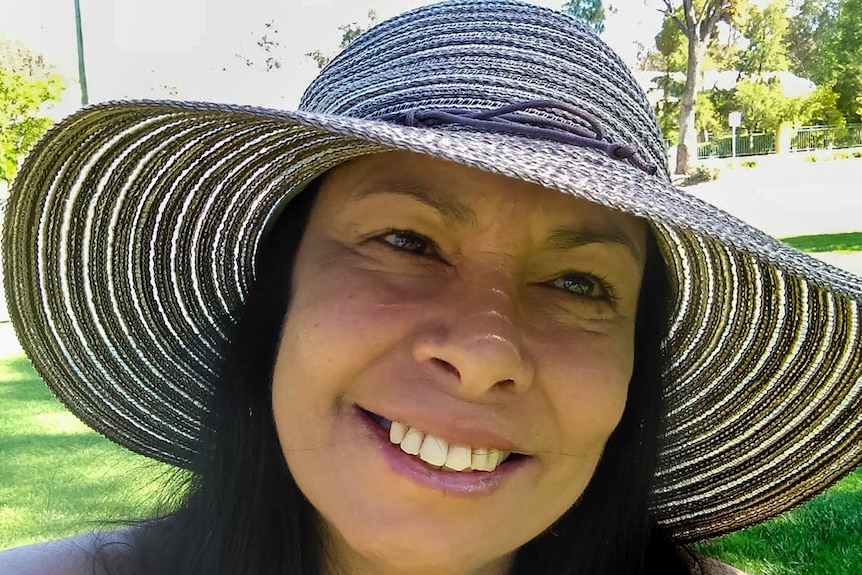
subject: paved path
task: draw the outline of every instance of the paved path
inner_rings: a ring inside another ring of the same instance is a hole
[[[687,188],[694,194],[776,237],[858,231],[862,231],[862,159],[834,160],[814,163],[804,162],[797,158],[785,160],[758,157],[758,167],[723,170],[718,180]]]
[[[851,253],[815,253],[811,255],[829,264],[855,274],[862,277],[862,252],[853,252]]]
[[[0,322],[0,360],[10,357],[19,355],[23,353],[19,343],[17,340],[11,323],[7,321],[5,322]]]
[[[814,163],[804,162],[798,157],[783,160],[777,157],[757,157],[758,167],[723,170],[718,180],[688,188],[690,192],[776,237],[862,231],[862,159],[833,160]],[[811,254],[835,266],[862,276],[862,253]]]

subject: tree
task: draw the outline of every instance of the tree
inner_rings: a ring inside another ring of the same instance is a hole
[[[714,102],[711,96],[711,91],[701,91],[698,95],[696,105],[696,125],[697,131],[704,135],[703,140],[707,141],[710,134],[715,134],[722,131],[723,126],[722,119],[717,110]]]
[[[0,181],[11,182],[18,169],[19,162],[31,147],[50,126],[53,122],[43,114],[44,103],[59,100],[63,89],[61,77],[47,64],[41,55],[33,53],[18,43],[0,40]]]
[[[662,99],[656,104],[656,111],[660,126],[665,137],[674,145],[678,144],[679,101],[682,95],[685,85],[683,81],[678,80],[678,76],[687,70],[687,40],[672,18],[665,17],[660,31],[655,37],[656,51],[649,52],[641,63],[642,70],[661,70],[665,74],[651,80],[662,93]],[[712,90],[708,92],[699,92],[696,101],[695,125],[698,133],[704,134],[717,132],[723,125],[721,115],[726,98],[717,100],[713,98],[716,92]],[[732,35],[728,35],[727,43],[712,42],[708,48],[703,61],[702,69],[735,69],[738,49],[734,45],[736,41]]]
[[[655,45],[658,51],[648,51],[641,63],[641,69],[646,70],[654,70],[663,72],[662,76],[654,77],[652,81],[663,96],[656,104],[656,115],[663,134],[672,144],[678,143],[677,123],[679,112],[679,98],[685,85],[675,78],[676,74],[685,70],[685,62],[686,56],[685,39],[676,25],[671,19],[665,17],[660,31],[655,37]]]
[[[810,78],[814,77],[817,51],[823,44],[826,33],[837,17],[840,0],[796,0],[793,4],[796,13],[790,18],[790,25],[786,37],[788,57],[791,71],[800,76]]]
[[[813,79],[818,84],[831,84],[835,92],[839,95],[837,106],[848,122],[862,122],[862,0],[841,0],[835,20],[825,32],[822,47],[816,51]]]
[[[800,108],[800,113],[799,122],[803,125],[835,125],[840,126],[844,125],[846,121],[843,115],[837,108],[839,96],[833,89],[832,85],[828,84],[817,86],[815,90],[804,99]]]
[[[354,22],[347,24],[340,25],[338,28],[342,35],[338,49],[342,50],[350,43],[377,23],[378,19],[376,11],[372,9],[368,11],[365,23]],[[333,56],[327,55],[318,49],[304,54],[313,60],[320,70],[332,60]]]
[[[687,39],[672,18],[665,16],[660,31],[654,38],[654,44],[657,51],[653,50],[645,51],[640,60],[639,67],[644,70],[658,70],[674,72],[685,72],[687,64]],[[739,31],[734,28],[729,28],[729,33],[720,38],[725,42],[719,41],[720,37],[715,32],[707,48],[702,65],[702,70],[736,70],[739,58]]]
[[[685,37],[672,18],[665,17],[663,21],[661,30],[655,37],[655,45],[661,57],[661,69],[667,73],[676,72],[684,72],[686,68],[687,49]]]
[[[791,98],[785,95],[779,81],[774,80],[764,82],[751,80],[741,80],[736,86],[734,99],[738,110],[742,112],[744,126],[751,132],[766,132],[777,131],[782,123],[795,120],[799,114],[802,98]]]
[[[602,0],[569,0],[562,5],[562,11],[567,14],[585,21],[598,33],[604,32],[605,12]]]
[[[738,68],[741,73],[748,77],[760,77],[765,72],[785,70],[789,67],[786,38],[788,33],[790,23],[787,13],[787,6],[785,0],[774,0],[762,10],[753,6],[748,20],[744,28],[744,34],[749,40],[748,48],[740,52]]]
[[[679,140],[675,173],[682,174],[689,171],[692,158],[696,158],[697,142],[697,134],[695,120],[696,97],[701,87],[701,73],[705,55],[710,44],[715,41],[715,32],[720,21],[733,21],[738,11],[742,12],[741,0],[663,0],[664,7],[662,11],[676,24],[685,37],[687,46],[686,81],[680,100],[680,106],[678,122]]]

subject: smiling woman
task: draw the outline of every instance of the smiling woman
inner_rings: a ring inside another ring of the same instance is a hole
[[[167,514],[120,529],[1,553],[0,572],[187,574],[643,574],[736,573],[735,569],[692,555],[684,545],[763,521],[819,493],[862,461],[862,313],[862,280],[813,260],[670,185],[662,139],[648,103],[621,62],[586,26],[559,13],[509,0],[455,0],[405,13],[376,27],[352,43],[309,87],[298,112],[183,102],[122,102],[89,108],[63,121],[36,146],[12,188],[2,247],[10,312],[23,345],[51,389],[86,423],[127,448],[190,470],[191,480]]]
[[[589,229],[619,233],[641,253],[645,251],[646,226],[637,218],[523,182],[402,151],[356,159],[332,171],[323,181],[294,265],[292,299],[274,369],[272,395],[275,422],[287,465],[301,490],[320,514],[325,534],[341,544],[339,561],[368,562],[367,572],[388,572],[375,562],[384,557],[402,574],[419,564],[431,572],[452,572],[453,563],[470,572],[506,558],[511,550],[541,534],[578,499],[592,476],[606,442],[622,416],[632,369],[636,309],[643,265],[620,243],[593,239],[566,247],[552,241],[555,231]],[[423,194],[404,193],[421,183]]]

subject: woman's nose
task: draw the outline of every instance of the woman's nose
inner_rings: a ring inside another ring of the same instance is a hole
[[[495,277],[503,275],[498,272],[480,279],[474,277],[472,281],[463,281],[447,289],[445,294],[429,310],[428,323],[414,341],[413,354],[418,361],[432,362],[458,378],[459,392],[464,396],[478,398],[495,388],[508,389],[519,392],[526,390],[532,385],[534,374],[533,360],[525,347],[515,285],[511,278]]]

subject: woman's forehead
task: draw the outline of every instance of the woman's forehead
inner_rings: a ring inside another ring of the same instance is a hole
[[[322,194],[336,194],[341,205],[345,200],[356,201],[379,195],[392,195],[403,196],[425,204],[435,209],[446,219],[461,225],[477,225],[483,217],[491,217],[502,209],[521,210],[524,216],[540,217],[549,223],[558,222],[570,225],[623,227],[626,232],[641,237],[646,226],[640,218],[555,190],[548,189],[534,183],[526,182],[440,159],[415,153],[397,151],[364,156],[345,163],[326,174],[321,189]]]

